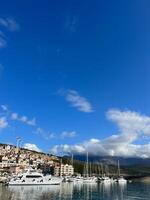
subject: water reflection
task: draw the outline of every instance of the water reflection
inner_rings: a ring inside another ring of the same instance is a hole
[[[59,195],[59,199],[61,200],[63,196],[63,199],[67,200],[68,199],[72,199],[73,195],[73,185],[74,187],[73,183],[65,183],[61,185]]]
[[[124,193],[126,189],[126,184],[119,184],[115,183],[111,184],[112,183],[109,183],[105,184],[99,184],[98,189],[98,193],[101,194],[102,198],[100,199],[108,200],[112,199],[113,200],[124,200]]]
[[[30,199],[28,200],[37,199],[48,199],[49,195],[51,198],[51,199],[55,199],[58,195],[60,191],[60,186],[54,186],[56,185],[52,186],[54,185],[50,186],[10,186],[8,187],[8,191],[12,194],[13,194],[11,198],[11,200],[25,200]]]
[[[64,183],[60,186],[13,186],[5,187],[0,186],[0,200],[74,200],[78,199],[85,200],[128,200],[132,198],[136,198],[141,199],[142,194],[145,198],[143,199],[149,199],[150,195],[150,185],[145,186],[144,184],[126,184],[119,184],[115,183],[111,184],[107,183],[107,184],[102,183],[98,184],[82,184]],[[138,191],[143,191],[143,195],[141,192]]]

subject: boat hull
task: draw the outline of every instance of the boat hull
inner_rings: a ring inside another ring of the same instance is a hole
[[[53,181],[39,182],[33,182],[35,183],[31,182],[23,182],[17,181],[19,182],[15,181],[12,181],[11,183],[11,181],[7,184],[10,185],[23,185],[21,186],[30,185],[60,185],[61,183],[61,181]]]
[[[36,184],[28,183],[22,183],[24,184],[20,183],[8,183],[9,186],[28,186],[41,185],[59,185],[62,183],[34,183]]]

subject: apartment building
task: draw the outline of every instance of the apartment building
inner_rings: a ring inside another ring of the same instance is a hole
[[[74,169],[72,165],[64,164],[66,165],[62,164],[59,166],[55,166],[54,171],[54,175],[57,176],[69,176],[74,174]]]

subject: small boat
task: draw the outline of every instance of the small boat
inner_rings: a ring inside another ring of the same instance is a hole
[[[43,174],[38,172],[34,169],[32,168],[28,168],[30,169],[25,170],[25,172],[16,176],[9,180],[8,185],[59,185],[62,181],[62,179],[60,178],[54,177],[50,175],[48,175],[44,176]]]

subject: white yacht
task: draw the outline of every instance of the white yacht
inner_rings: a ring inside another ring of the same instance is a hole
[[[25,172],[21,174],[20,174],[17,176],[12,178],[8,183],[8,185],[59,185],[62,181],[62,179],[60,178],[54,177],[50,175],[46,175],[45,177],[42,173],[37,172],[37,171],[31,168],[30,168],[26,170],[25,171]]]

